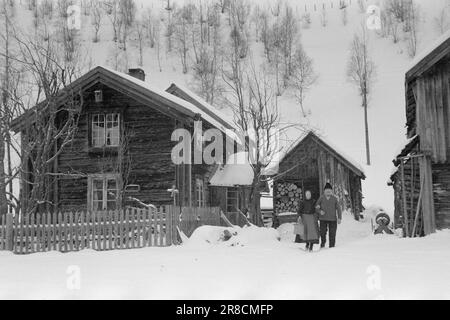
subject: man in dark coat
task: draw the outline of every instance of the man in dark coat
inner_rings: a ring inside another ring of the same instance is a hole
[[[326,243],[327,230],[329,234],[329,247],[331,248],[335,247],[337,227],[337,225],[341,223],[342,214],[338,199],[333,195],[333,189],[330,183],[326,183],[324,189],[324,193],[318,200],[316,204],[316,210],[319,214],[320,228],[321,244],[321,248],[324,248]]]

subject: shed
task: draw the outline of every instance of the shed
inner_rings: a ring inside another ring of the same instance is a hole
[[[395,222],[396,226],[403,229],[405,235],[413,237],[431,234],[437,229],[450,228],[450,32],[447,32],[414,60],[405,77],[405,87],[407,142],[393,161],[396,169],[391,176],[388,184],[393,186],[395,195]]]
[[[357,219],[363,210],[362,199],[362,189],[361,180],[365,179],[364,171],[362,167],[349,157],[345,155],[329,142],[312,131],[308,131],[296,142],[288,149],[286,153],[279,162],[277,170],[273,176],[274,181],[273,190],[274,212],[278,214],[289,212],[297,212],[299,203],[303,198],[305,190],[309,190],[313,193],[313,198],[317,199],[321,193],[325,183],[329,182],[333,187],[335,193],[343,210],[347,209],[352,211]]]

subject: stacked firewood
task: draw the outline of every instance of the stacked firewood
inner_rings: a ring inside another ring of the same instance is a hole
[[[275,188],[276,193],[275,210],[278,213],[289,212],[293,212],[293,213],[297,212],[300,202],[302,198],[302,191],[300,187],[293,183],[285,182],[283,183],[281,182],[276,184]]]

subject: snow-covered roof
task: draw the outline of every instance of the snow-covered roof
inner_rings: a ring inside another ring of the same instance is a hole
[[[235,129],[234,123],[228,119],[229,117],[214,106],[209,103],[191,90],[183,86],[176,83],[172,83],[166,91],[172,94],[176,91],[183,93],[190,98],[190,102],[200,108],[209,113],[215,119],[220,122],[228,128],[236,130]]]
[[[201,118],[226,134],[233,140],[237,140],[237,135],[224,125],[223,121],[218,121],[212,114],[217,111],[213,106],[206,106],[201,108],[189,102],[163,90],[159,89],[147,82],[136,78],[130,75],[112,69],[104,66],[97,66],[70,84],[65,88],[72,88],[81,86],[86,82],[94,81],[105,78],[112,85],[120,85],[122,89],[127,91],[131,96],[138,91],[141,97],[143,95],[151,101],[157,101],[164,104],[160,109],[166,111],[171,108],[184,115],[193,118],[198,114]],[[13,129],[24,125],[26,118],[33,114],[33,108],[17,118],[13,120]],[[62,93],[65,90],[61,90],[61,96],[64,97]],[[210,112],[204,108],[211,108]]]
[[[359,163],[354,160],[344,152],[337,147],[331,142],[322,136],[318,136],[314,131],[307,131],[297,139],[290,147],[286,149],[286,151],[280,158],[279,162],[283,161],[283,159],[301,143],[308,137],[312,136],[330,149],[333,150],[336,155],[346,161],[349,165],[355,169],[359,175],[365,176],[364,168]]]
[[[210,115],[218,110],[209,104],[205,105],[205,108],[210,108],[210,112],[208,112],[202,108],[202,109],[192,103],[185,100],[165,91],[159,89],[155,87],[149,83],[136,78],[130,75],[105,67],[101,66],[102,68],[111,72],[148,90],[155,94],[159,95],[161,97],[179,105],[195,114],[200,114],[203,119],[212,125],[216,128],[224,132],[229,131],[230,128],[225,127],[223,123]],[[235,139],[236,135],[229,134]]]
[[[418,54],[416,56],[411,62],[408,67],[406,73],[407,75],[411,74],[414,70],[419,64],[436,50],[437,50],[446,42],[450,40],[450,30],[449,30],[437,39],[432,43],[425,49],[423,50]],[[447,45],[442,48],[449,49]]]
[[[254,173],[253,175],[253,170],[248,160],[248,153],[244,152],[238,152],[228,157],[227,162],[224,166],[219,167],[215,173],[210,180],[210,184],[213,186],[223,186],[227,187],[238,186],[248,186],[252,184]]]
[[[273,198],[270,194],[262,193],[261,192],[260,204],[260,208],[263,210],[272,210],[273,208]]]

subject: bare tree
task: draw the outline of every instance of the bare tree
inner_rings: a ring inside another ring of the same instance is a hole
[[[193,14],[193,6],[189,4],[182,7],[174,12],[174,32],[175,48],[180,58],[183,73],[186,74],[188,71],[188,62],[189,40],[189,26],[192,25],[194,17]]]
[[[123,17],[121,13],[121,11],[120,0],[109,0],[109,1],[105,3],[107,7],[107,13],[109,20],[110,20],[113,31],[113,41],[116,42],[119,40],[123,23]]]
[[[400,22],[403,23],[407,18],[409,7],[411,3],[411,0],[385,0],[384,5],[385,9],[394,17]]]
[[[280,115],[277,100],[276,90],[265,68],[257,69],[251,61],[249,68],[245,75],[245,85],[248,94],[245,103],[243,104],[236,100],[237,104],[233,106],[235,123],[244,141],[244,151],[246,152],[247,160],[251,167],[253,172],[253,178],[249,196],[251,221],[255,224],[261,226],[263,225],[262,217],[260,207],[260,185],[265,182],[264,173],[265,169],[274,159],[281,149],[279,142],[281,134],[287,130],[289,126],[280,126]]]
[[[269,15],[267,11],[263,11],[260,16],[261,32],[261,41],[263,42],[264,48],[264,53],[267,60],[270,64],[271,48],[271,32],[269,22]]]
[[[155,17],[153,17],[153,13],[151,9],[147,7],[147,9],[142,16],[142,20],[144,25],[146,29],[146,37],[148,40],[150,48],[154,48],[155,44],[154,23],[154,19],[158,19]]]
[[[295,49],[295,45],[299,38],[299,29],[297,23],[297,17],[295,17],[293,8],[286,3],[285,8],[285,11],[281,21],[281,33],[279,36],[283,42],[281,47],[283,56],[284,66],[284,75],[283,79],[285,88],[288,86],[290,77],[291,77],[293,71],[293,67],[292,62]]]
[[[172,52],[172,38],[174,31],[174,27],[172,19],[172,13],[174,9],[174,5],[172,4],[170,0],[163,0],[167,2],[166,3],[164,8],[167,12],[166,25],[165,35],[167,40],[167,52]]]
[[[210,46],[203,45],[200,50],[198,60],[194,67],[194,80],[197,85],[197,90],[202,97],[208,102],[212,104],[219,98],[221,98],[224,90],[221,81],[221,68],[220,64],[222,60],[223,54],[220,31],[220,25],[217,23],[213,29],[212,34],[212,40]]]
[[[368,40],[365,27],[363,25],[361,34],[355,34],[350,49],[350,55],[347,68],[347,75],[350,82],[354,84],[357,88],[362,100],[362,106],[364,110],[365,137],[367,165],[371,165],[368,116],[368,110],[369,96],[371,92],[372,84],[375,74],[375,65],[369,55],[368,44]]]
[[[143,66],[144,62],[144,53],[146,34],[146,27],[144,18],[140,18],[136,20],[135,27],[135,31],[139,54],[138,63],[139,66]]]
[[[93,2],[92,9],[92,18],[91,22],[94,28],[94,33],[93,42],[95,43],[99,41],[99,31],[101,27],[102,19],[104,13],[101,6],[98,2]]]
[[[123,45],[123,48],[126,52],[127,48],[127,44],[128,38],[132,30],[132,28],[136,18],[136,6],[134,0],[120,0],[120,11],[122,18],[123,23],[122,26],[122,37],[121,41]]]
[[[15,105],[28,114],[27,123],[22,127],[21,143],[22,147],[20,155],[22,165],[20,169],[23,187],[28,190],[21,202],[21,213],[26,214],[51,209],[57,205],[51,197],[52,187],[61,175],[53,170],[53,165],[58,155],[70,144],[77,129],[78,114],[83,104],[83,95],[75,89],[69,89],[72,81],[79,72],[76,60],[67,61],[65,55],[57,42],[51,39],[43,44],[37,39],[16,33],[13,38],[17,44],[18,52],[13,59],[24,68],[28,76],[27,81],[35,94],[35,107],[30,112],[28,102],[16,94],[12,96]]]
[[[450,28],[450,22],[449,11],[450,7],[449,6],[445,6],[440,12],[437,17],[436,16],[434,20],[436,28],[439,34],[441,35],[448,31]]]
[[[7,160],[10,166],[11,162],[10,153],[8,150],[10,143],[9,127],[10,121],[10,98],[9,98],[11,86],[11,81],[10,77],[11,71],[11,63],[9,58],[10,52],[10,13],[8,5],[6,1],[2,1],[1,16],[4,21],[4,32],[1,32],[1,37],[4,43],[4,52],[2,52],[4,59],[4,69],[1,75],[1,87],[0,132],[1,141],[0,144],[0,221],[7,212],[8,208],[8,199],[6,191],[7,183],[7,173],[5,169],[5,156],[9,156]]]
[[[322,27],[326,27],[328,24],[328,17],[327,12],[325,8],[324,7],[321,11],[320,15],[320,19]]]
[[[348,23],[348,16],[347,7],[345,3],[342,8],[341,6],[341,20],[343,25],[346,26]]]
[[[158,19],[154,19],[152,24],[153,36],[156,52],[159,70],[161,72],[162,72],[161,55],[161,29],[160,20]]]
[[[400,38],[399,34],[400,28],[400,23],[399,21],[392,12],[388,11],[386,11],[385,19],[385,23],[388,34],[392,36],[392,39],[394,43],[395,43],[399,42]]]
[[[407,47],[409,56],[412,58],[416,56],[419,38],[418,40],[418,32],[420,16],[420,12],[419,7],[415,4],[411,1],[408,7],[407,16],[406,20],[405,25],[407,25]]]
[[[304,107],[304,102],[306,94],[316,81],[318,77],[314,71],[313,65],[313,61],[306,53],[301,45],[299,45],[295,53],[293,61],[294,70],[290,80],[291,85],[293,89],[294,95],[296,99],[300,106],[302,114],[306,117],[307,114]]]

